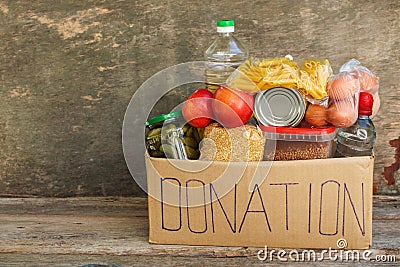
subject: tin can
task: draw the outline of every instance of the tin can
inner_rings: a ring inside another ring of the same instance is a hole
[[[262,125],[271,126],[287,126],[296,127],[301,121],[305,114],[306,106],[303,97],[297,90],[291,88],[278,87],[262,91],[261,91],[256,95],[254,107],[254,112],[257,119]]]

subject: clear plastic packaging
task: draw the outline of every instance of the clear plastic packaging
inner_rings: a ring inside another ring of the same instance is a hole
[[[373,96],[374,102],[373,110],[371,118],[377,114],[380,106],[380,100],[378,92],[379,88],[379,78],[373,74],[370,70],[365,67],[356,59],[352,59],[341,66],[340,71],[337,75],[330,76],[326,87],[329,102],[313,102],[312,100],[308,99],[310,103],[326,106],[328,103],[328,108],[326,111],[322,108],[317,108],[311,105],[307,108],[311,109],[306,111],[306,119],[309,124],[315,127],[325,126],[327,122],[339,128],[343,128],[351,126],[357,121],[358,113],[358,102],[360,92],[364,92],[369,93]]]
[[[243,90],[252,93],[277,87],[282,87],[296,89],[305,96],[309,102],[313,103],[324,104],[327,99],[326,85],[329,77],[332,73],[332,69],[328,60],[310,59],[303,60],[301,67],[289,56],[284,58],[277,58],[255,59],[251,58],[247,60],[231,75],[227,81],[227,85],[232,88]]]
[[[252,93],[277,87],[293,88],[297,86],[298,74],[298,66],[296,62],[291,60],[288,58],[269,58],[263,59],[251,58],[247,60],[231,75],[227,81],[227,85],[232,88],[246,91]]]
[[[248,124],[238,127],[228,129],[223,127],[218,123],[212,123],[205,128],[204,133],[204,138],[202,141],[200,151],[201,153],[200,160],[219,161],[241,161],[245,162],[250,161],[259,161],[263,159],[264,147],[264,140],[262,132],[256,125]]]
[[[302,60],[302,64],[300,69],[300,73],[301,83],[297,86],[307,88],[309,92],[306,96],[308,101],[313,104],[317,104],[326,106],[328,101],[326,87],[329,78],[332,74],[333,71],[329,62],[327,59],[319,59],[309,58]]]
[[[371,118],[375,116],[379,110],[380,106],[379,89],[379,78],[375,75],[367,68],[363,66],[357,59],[352,59],[347,62],[340,67],[340,72],[355,72],[359,78],[360,88],[360,92],[365,92],[370,94],[373,96],[374,100],[373,112],[372,113]]]
[[[358,101],[360,89],[360,85],[358,77],[358,74],[354,71],[349,72],[345,71],[346,72],[340,72],[339,74],[331,76],[328,81],[327,90],[329,97],[329,106],[327,112],[327,121],[336,127],[341,128],[348,127],[355,123],[357,119],[358,115]]]
[[[336,134],[336,130],[335,127],[330,127],[321,129],[313,128],[302,128],[280,127],[272,127],[260,126],[265,140],[264,160],[286,161],[287,160],[296,160],[319,159],[328,158],[332,156],[332,144]],[[274,147],[273,142],[276,142],[275,149],[270,149]]]
[[[347,62],[341,66],[340,71],[341,72],[345,72],[357,71],[359,75],[361,91],[364,92],[371,94],[377,93],[379,88],[379,78],[374,75],[369,69],[361,65],[361,64],[362,63],[355,59],[352,59]]]

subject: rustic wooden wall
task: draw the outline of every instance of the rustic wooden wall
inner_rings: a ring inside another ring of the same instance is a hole
[[[0,0],[0,195],[35,195],[58,196],[95,195],[137,195],[142,193],[130,176],[123,158],[121,142],[121,131],[124,112],[134,91],[154,73],[176,63],[203,59],[203,53],[210,43],[215,31],[214,25],[218,18],[234,18],[237,24],[237,35],[255,56],[273,57],[291,54],[296,58],[313,57],[328,57],[335,71],[347,60],[354,57],[360,60],[380,77],[382,108],[375,120],[378,136],[376,151],[375,183],[379,186],[378,192],[393,193],[398,192],[399,179],[400,129],[400,70],[400,2],[396,0],[375,0],[263,1],[194,1],[172,0],[168,1],[90,0],[86,1],[70,0]],[[180,97],[173,94],[168,97],[169,102]]]

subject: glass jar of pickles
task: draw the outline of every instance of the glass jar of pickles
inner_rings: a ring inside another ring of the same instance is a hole
[[[153,157],[164,157],[178,159],[199,159],[199,143],[202,139],[203,129],[198,129],[189,125],[183,118],[181,111],[177,111],[151,118],[146,123],[147,132],[146,137],[146,145],[149,155]]]

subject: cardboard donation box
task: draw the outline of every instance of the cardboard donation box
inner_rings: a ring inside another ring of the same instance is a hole
[[[372,207],[373,157],[360,157],[289,161],[235,162],[220,162],[173,160],[158,158],[152,158],[146,155],[146,165],[148,185],[149,239],[150,243],[166,244],[272,247],[279,248],[338,248],[338,239],[347,243],[347,249],[366,249],[370,247],[372,239]]]

